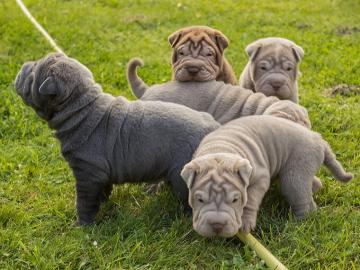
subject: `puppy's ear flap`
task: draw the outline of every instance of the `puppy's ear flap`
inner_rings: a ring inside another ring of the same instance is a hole
[[[240,159],[236,162],[235,167],[235,169],[239,175],[241,180],[242,181],[244,186],[247,187],[249,184],[249,180],[251,176],[253,169],[253,168],[250,163],[247,159]]]
[[[177,31],[171,34],[168,38],[168,40],[172,48],[174,48],[179,41],[182,35],[182,31],[180,30],[178,31]]]
[[[39,89],[39,93],[43,95],[55,95],[58,93],[58,89],[54,78],[52,77],[54,76],[50,76],[46,78],[44,82],[40,85]]]
[[[294,54],[297,61],[300,62],[304,56],[304,52],[303,48],[297,45],[293,45],[292,48]]]
[[[188,188],[190,189],[193,186],[196,175],[196,170],[194,165],[193,162],[189,162],[191,163],[186,164],[181,172],[181,176],[186,183]]]
[[[224,35],[220,32],[215,35],[215,37],[216,43],[220,51],[222,52],[228,47],[229,43],[229,42],[225,35]]]
[[[246,47],[246,49],[245,50],[248,55],[252,61],[255,59],[259,52],[262,46],[262,44],[257,42],[255,42],[250,44]]]

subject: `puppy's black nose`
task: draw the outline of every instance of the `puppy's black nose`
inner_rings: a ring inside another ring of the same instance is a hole
[[[188,73],[192,75],[196,75],[200,70],[200,68],[193,66],[189,66],[191,67],[187,67],[187,69]]]
[[[280,88],[280,86],[273,86],[275,85],[272,86],[274,91],[278,91]]]
[[[271,85],[274,91],[278,91],[285,83],[286,82],[280,79],[278,80],[274,80],[270,82]]]
[[[224,227],[224,224],[218,223],[215,223],[211,224],[213,231],[217,234],[221,233]]]

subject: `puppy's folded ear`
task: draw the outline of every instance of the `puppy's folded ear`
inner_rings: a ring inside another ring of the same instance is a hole
[[[39,93],[43,95],[55,95],[58,93],[58,89],[54,78],[52,77],[54,76],[50,76],[46,78],[44,82],[40,85],[39,89]]]
[[[297,45],[293,45],[292,48],[294,54],[296,59],[297,59],[297,60],[299,63],[302,59],[304,55],[304,51],[303,48]]]
[[[243,183],[244,187],[247,187],[249,184],[249,180],[251,176],[253,169],[253,168],[250,163],[247,159],[239,159],[235,164],[235,169],[239,175],[241,180]]]
[[[255,42],[250,44],[246,47],[246,49],[245,50],[248,55],[252,61],[255,59],[259,52],[262,46],[262,44],[257,42]]]
[[[186,183],[188,188],[190,189],[193,186],[196,175],[196,169],[193,162],[189,162],[191,163],[186,164],[181,172],[181,176]]]
[[[180,30],[178,31],[177,31],[171,34],[168,38],[168,40],[172,48],[174,48],[178,42],[179,42],[182,35],[182,31]]]
[[[223,52],[228,46],[229,42],[227,38],[220,32],[215,35],[215,37],[216,43],[220,51]]]

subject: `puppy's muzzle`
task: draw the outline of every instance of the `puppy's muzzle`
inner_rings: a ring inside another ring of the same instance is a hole
[[[188,66],[189,67],[186,67],[187,72],[190,74],[188,75],[195,76],[199,73],[200,69],[199,67],[193,66]]]
[[[35,62],[26,62],[22,67],[20,71],[17,75],[15,81],[15,87],[18,94],[22,96],[23,95],[27,93],[23,93],[23,84],[28,75],[30,74],[33,69]]]
[[[286,80],[281,78],[276,78],[278,79],[271,79],[270,82],[269,82],[272,87],[274,91],[278,91],[282,86],[286,84]]]
[[[212,223],[211,226],[215,234],[220,234],[223,230],[226,224],[227,223],[223,223],[215,222],[217,223]]]

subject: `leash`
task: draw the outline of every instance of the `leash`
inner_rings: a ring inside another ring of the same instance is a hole
[[[18,5],[22,10],[23,12],[31,22],[39,31],[46,39],[50,44],[54,50],[58,52],[66,55],[60,48],[53,39],[47,32],[36,20],[31,14],[24,4],[21,0],[16,0],[16,1]]]
[[[256,252],[259,257],[264,260],[268,267],[272,269],[281,270],[288,270],[280,261],[255,238],[250,234],[246,234],[239,232],[237,236],[243,243],[247,245]],[[40,33],[44,36],[54,50],[58,52],[66,55],[60,48],[53,39],[42,26],[38,23],[21,0],[16,0],[18,5],[26,16]]]

